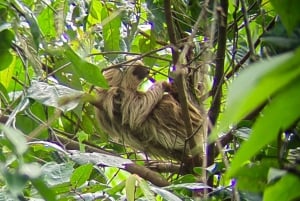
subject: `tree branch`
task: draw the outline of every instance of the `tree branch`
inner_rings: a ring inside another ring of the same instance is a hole
[[[184,62],[179,59],[179,53],[173,48],[172,47],[172,52],[173,64],[176,67],[174,81],[178,91],[178,95],[180,104],[181,104],[183,120],[184,122],[187,134],[187,138],[189,143],[189,146],[191,149],[197,146],[197,142],[193,136],[193,132],[192,125],[189,112],[188,99],[185,82],[184,76],[185,76],[183,64]],[[164,7],[167,26],[170,42],[176,47],[177,40],[176,40],[171,10],[171,1],[169,0],[165,0],[164,3]],[[193,38],[189,37],[187,42],[184,46],[183,50],[180,56],[181,56],[182,60],[185,58]],[[195,154],[193,157],[192,161],[192,165],[193,167],[202,165],[201,154]],[[195,35],[195,29],[194,31],[193,35],[194,33]]]
[[[218,18],[218,45],[216,55],[216,63],[215,74],[213,79],[212,94],[212,103],[208,113],[209,120],[212,125],[216,125],[215,124],[219,116],[221,103],[222,93],[222,87],[224,76],[224,63],[226,47],[227,35],[227,24],[228,4],[228,0],[221,0],[221,9],[217,10]],[[213,165],[214,161],[215,155],[214,151],[215,147],[214,143],[207,146],[207,166]],[[208,185],[213,186],[213,178],[211,177],[208,181]],[[209,136],[211,130],[209,126],[208,134]]]
[[[136,174],[145,179],[149,181],[155,185],[161,187],[169,185],[169,182],[157,172],[153,171],[146,167],[138,165],[135,163],[130,163],[128,164],[124,164],[124,170],[125,170],[133,174]],[[64,144],[66,149],[73,150],[79,150],[79,146],[78,142],[72,139],[65,137],[61,135],[57,135],[57,136],[61,142],[58,142]],[[90,144],[86,144],[86,142],[84,142],[86,145],[86,152],[91,152],[100,153],[108,155],[111,155],[119,157],[117,154],[106,151],[100,148],[98,148]]]
[[[171,7],[171,0],[164,0],[164,8],[166,21],[169,38],[171,45],[174,45],[176,48],[177,42],[173,21]],[[173,64],[176,64],[178,60],[179,56],[177,49],[172,48],[172,54]]]

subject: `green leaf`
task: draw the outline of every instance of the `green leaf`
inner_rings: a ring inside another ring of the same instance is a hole
[[[52,39],[56,37],[56,31],[54,19],[54,12],[52,7],[48,6],[44,8],[37,18],[39,27],[40,29],[44,34],[44,35],[50,39],[52,38]]]
[[[277,139],[278,134],[282,131],[286,129],[294,123],[300,116],[298,109],[300,108],[300,95],[299,91],[300,87],[300,80],[296,80],[296,81],[287,86],[278,93],[275,97],[270,100],[270,104],[262,111],[262,115],[257,119],[254,125],[248,141],[244,142],[236,154],[231,164],[231,166],[228,172],[228,176],[233,176],[236,171],[248,160],[261,150],[264,146],[273,141]]]
[[[179,197],[172,193],[162,188],[157,187],[153,186],[151,186],[151,190],[157,194],[158,194],[163,198],[166,200],[179,201],[183,200],[179,198]]]
[[[64,163],[58,164],[54,162],[47,162],[42,168],[43,179],[46,183],[46,184],[50,186],[54,186],[65,183],[70,182],[70,178],[74,169],[72,163]]]
[[[9,67],[9,65],[10,67],[12,63],[14,58],[11,53],[7,50],[0,50],[0,59],[2,62],[1,61],[0,71],[1,71]]]
[[[1,50],[0,53],[0,60],[3,61],[2,64],[2,69],[0,66],[0,77],[1,83],[7,90],[9,86],[9,85],[12,81],[12,78],[16,64],[16,56],[12,56],[12,57],[11,61],[10,58],[1,58],[2,56],[6,57],[7,55],[1,55]],[[9,52],[8,53],[8,54],[12,55]],[[9,64],[5,62],[10,62]],[[7,52],[5,53],[6,54],[7,54]],[[9,55],[8,57],[10,57]]]
[[[150,201],[154,201],[156,200],[155,197],[154,193],[152,191],[149,186],[149,185],[144,179],[140,178],[139,179],[139,185],[146,199],[146,200]]]
[[[109,16],[109,11],[106,9],[102,9],[101,13],[101,17],[104,21],[105,18],[107,21],[103,26],[104,47],[104,50],[109,52],[110,51],[119,51],[120,49],[120,43],[121,37],[120,39],[121,33],[120,35],[121,20],[119,15],[115,15],[120,13],[117,11],[114,13],[110,15]],[[111,59],[115,58],[118,55],[106,55],[112,58]]]
[[[296,27],[300,25],[300,14],[298,9],[299,3],[299,1],[297,0],[289,0],[288,2],[280,0],[270,0],[275,10],[279,15],[288,32],[291,33]]]
[[[26,139],[24,136],[24,134],[20,132],[20,131],[10,127],[5,126],[1,124],[0,125],[0,131],[1,129],[4,133],[6,137],[13,146],[13,152],[14,150],[15,154],[20,155],[24,154],[26,152],[28,147]]]
[[[90,27],[91,25],[91,27],[101,22],[101,13],[102,9],[106,9],[102,7],[102,5],[101,1],[96,0],[92,0],[90,4],[88,18],[87,16],[87,21]]]
[[[120,192],[122,192],[126,184],[124,180],[123,181],[117,184],[112,186],[113,187],[104,191],[107,192],[109,194],[114,195]]]
[[[11,47],[12,41],[14,38],[14,33],[11,31],[7,29],[2,30],[4,31],[0,31],[0,35],[1,39],[0,44],[0,48],[1,50],[6,49],[12,48]]]
[[[91,174],[93,169],[93,165],[91,164],[85,164],[75,169],[70,179],[70,181],[73,187],[79,187],[85,183],[89,178]]]
[[[264,159],[264,160],[244,166],[241,168],[239,170],[235,175],[235,177],[237,181],[237,185],[238,189],[242,191],[255,192],[263,192],[268,182],[268,174],[270,167],[275,167],[279,165],[275,159]]]
[[[56,196],[54,192],[53,192],[51,188],[50,188],[44,183],[42,179],[35,179],[31,180],[31,182],[35,188],[36,188],[39,193],[45,200],[54,201],[56,200]]]
[[[272,186],[271,186],[265,190],[263,200],[266,201],[284,201],[295,200],[299,200],[300,196],[299,185],[300,187],[300,181],[299,177],[291,174],[288,174],[284,176],[277,182]]]
[[[298,67],[300,64],[300,48],[297,51],[280,55],[257,63],[250,66],[238,76],[234,82],[229,86],[227,106],[223,117],[219,127],[213,131],[210,140],[214,140],[217,139],[219,133],[227,131],[232,124],[236,124],[244,118],[244,117],[257,108],[272,95],[292,81],[294,79],[300,75],[300,68]]]
[[[44,82],[32,81],[31,86],[28,88],[27,93],[27,97],[31,98],[43,104],[44,105],[51,106],[59,109],[65,112],[73,109],[79,105],[80,101],[80,96],[84,93],[80,91],[79,91],[57,84],[50,85],[50,84]]]
[[[70,155],[71,159],[75,161],[80,164],[91,163],[95,165],[102,165],[111,167],[124,168],[127,164],[131,164],[133,163],[131,160],[123,158],[116,156],[100,153],[92,152],[94,153],[81,153],[78,151],[72,151],[72,155]]]
[[[6,167],[4,171],[1,166],[1,173],[6,182],[7,186],[7,187],[12,194],[12,195],[16,196],[21,194],[28,180],[29,179],[24,176],[25,175],[21,175],[16,172],[10,172],[14,170],[7,170]]]
[[[9,50],[11,47],[12,41],[14,37],[14,34],[10,31],[6,29],[0,32],[0,39],[1,37],[0,44],[0,62],[1,60],[0,71],[1,71],[9,67],[10,67],[13,62],[15,58],[14,57],[10,52]],[[2,80],[1,81],[2,83]]]
[[[203,183],[183,183],[179,184],[173,184],[169,186],[165,187],[165,189],[171,189],[169,190],[176,189],[180,189],[185,188],[191,190],[196,190],[207,189],[211,189],[211,187]]]
[[[135,199],[136,184],[137,180],[137,175],[133,175],[135,174],[131,175],[127,178],[125,185],[126,197],[128,201],[134,201]]]
[[[80,77],[85,79],[87,81],[94,85],[99,86],[103,88],[108,88],[108,85],[106,80],[100,71],[99,67],[86,61],[78,56],[68,45],[65,45],[65,49],[66,49],[65,53],[68,58],[73,65],[74,72]]]

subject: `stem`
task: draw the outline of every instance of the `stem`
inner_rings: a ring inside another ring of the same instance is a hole
[[[218,11],[218,46],[216,54],[216,66],[212,89],[212,98],[213,98],[211,106],[208,115],[211,125],[215,125],[219,115],[222,95],[222,86],[224,75],[224,63],[226,47],[227,35],[227,24],[228,4],[228,0],[221,0],[221,10]],[[207,148],[207,166],[211,166],[214,162],[215,154],[214,152],[215,146],[214,144],[210,144]],[[213,184],[213,177],[210,177],[208,181],[208,185],[212,186]],[[208,136],[211,132],[211,129],[209,127],[208,134]]]
[[[244,21],[246,33],[249,47],[250,57],[250,58],[254,58],[255,54],[255,50],[254,45],[252,41],[251,34],[249,26],[249,23],[247,11],[246,7],[245,2],[244,0],[240,0],[241,4],[241,10],[242,12],[244,17]]]

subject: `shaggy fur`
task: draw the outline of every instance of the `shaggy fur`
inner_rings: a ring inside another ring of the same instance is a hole
[[[154,156],[159,157],[173,158],[179,160],[191,154],[184,150],[189,145],[186,142],[186,132],[182,116],[181,106],[174,96],[167,92],[170,90],[170,85],[165,82],[156,82],[148,91],[144,92],[138,91],[138,87],[144,78],[148,76],[149,71],[140,61],[136,61],[129,66],[122,69],[112,69],[105,71],[104,75],[110,86],[109,90],[97,88],[98,98],[96,105],[96,111],[99,122],[102,127],[111,137],[116,138],[135,149],[142,151]],[[190,104],[189,108],[193,129],[198,136],[198,143],[202,148],[203,140],[199,133],[202,122],[202,118],[198,110]]]

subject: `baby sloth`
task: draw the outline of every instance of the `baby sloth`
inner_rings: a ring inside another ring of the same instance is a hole
[[[121,69],[110,69],[104,72],[104,75],[110,85],[110,89],[97,88],[98,98],[97,103],[95,103],[97,117],[101,126],[110,136],[119,140],[135,149],[139,150],[156,157],[162,157],[180,160],[185,159],[190,156],[188,144],[186,138],[187,136],[185,126],[182,117],[182,112],[179,101],[177,99],[174,91],[170,92],[170,84],[166,82],[155,82],[150,89],[145,92],[138,91],[138,88],[141,83],[149,74],[149,69],[146,68],[141,61],[135,61],[128,66]],[[203,142],[200,129],[203,120],[198,110],[190,104],[189,109],[194,134],[197,135],[199,146],[202,147]]]

